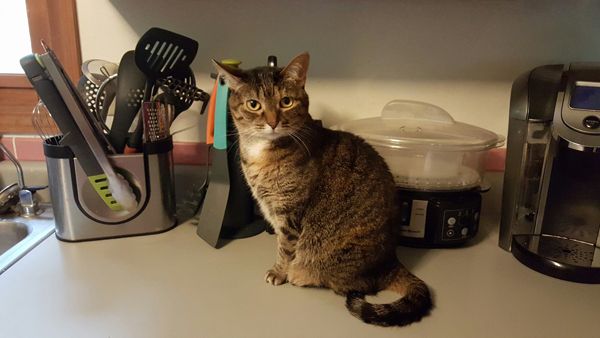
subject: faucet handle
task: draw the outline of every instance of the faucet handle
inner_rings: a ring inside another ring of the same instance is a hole
[[[22,189],[24,190],[28,190],[34,193],[40,190],[44,190],[44,189],[48,188],[48,185],[39,185],[37,186],[27,186]]]
[[[33,195],[38,190],[33,190],[30,188],[24,188],[19,191],[19,205],[21,210],[22,216],[28,217],[36,215],[38,210],[38,203],[35,199]],[[34,189],[40,187],[33,187]]]

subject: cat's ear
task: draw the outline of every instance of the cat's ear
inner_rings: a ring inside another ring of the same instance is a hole
[[[240,69],[229,66],[221,63],[213,59],[212,60],[213,64],[219,75],[223,77],[227,85],[231,90],[235,91],[243,85],[243,81],[241,79],[241,75],[242,73]]]
[[[304,87],[306,80],[309,63],[310,58],[309,53],[305,52],[292,59],[288,65],[280,72],[285,81],[292,81],[300,86]]]

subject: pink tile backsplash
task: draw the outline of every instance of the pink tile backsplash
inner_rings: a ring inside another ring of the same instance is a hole
[[[186,142],[174,142],[173,157],[175,164],[198,165],[203,165],[207,163],[208,146],[204,143]]]
[[[27,137],[17,136],[3,136],[0,140],[18,159],[26,161],[43,161],[44,157],[42,145],[42,141],[36,136]],[[174,142],[173,157],[175,164],[190,165],[204,165],[207,161],[207,148],[206,144],[197,142]],[[490,151],[487,157],[486,166],[486,171],[504,171],[506,152],[506,148],[497,148]]]
[[[4,137],[0,138],[0,142],[13,154],[15,154],[13,141],[13,137],[9,137],[3,136]],[[0,159],[4,159],[4,154],[0,152]]]
[[[18,136],[3,136],[0,140],[7,148],[10,151],[20,160],[27,161],[44,161],[45,157],[43,151],[42,142],[40,138],[35,136],[28,137]],[[189,142],[174,142],[173,156],[175,164],[196,165],[204,165],[207,161],[207,147],[205,143]],[[0,158],[2,158],[1,153]]]
[[[14,140],[15,152],[15,156],[20,160],[29,161],[44,160],[44,155],[43,151],[42,142],[40,138],[31,138],[15,137]]]
[[[506,148],[496,148],[489,151],[486,161],[486,171],[490,171],[501,172],[505,170],[506,152]]]

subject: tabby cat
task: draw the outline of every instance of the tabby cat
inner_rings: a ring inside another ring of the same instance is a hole
[[[285,68],[261,67],[245,71],[214,62],[219,73],[230,89],[229,108],[239,135],[239,149],[243,173],[262,212],[275,231],[277,239],[277,257],[274,266],[266,272],[265,280],[274,286],[288,282],[297,286],[325,287],[346,296],[346,306],[351,313],[365,322],[383,326],[406,325],[419,320],[430,312],[432,303],[428,287],[398,262],[395,254],[396,236],[394,231],[396,210],[395,187],[392,175],[381,156],[361,138],[349,133],[323,128],[311,118],[308,109],[310,100],[304,88],[310,56],[305,53],[294,58]],[[372,294],[387,288],[405,296],[389,304],[370,304],[365,299],[365,295]]]

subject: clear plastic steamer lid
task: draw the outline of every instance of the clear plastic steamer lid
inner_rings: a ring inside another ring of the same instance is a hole
[[[340,125],[339,129],[354,133],[366,139],[370,144],[397,149],[408,149],[430,151],[480,151],[499,147],[504,144],[505,138],[491,131],[471,125],[455,121],[448,112],[437,106],[419,101],[399,100],[393,100],[385,105],[380,117],[353,120]]]

